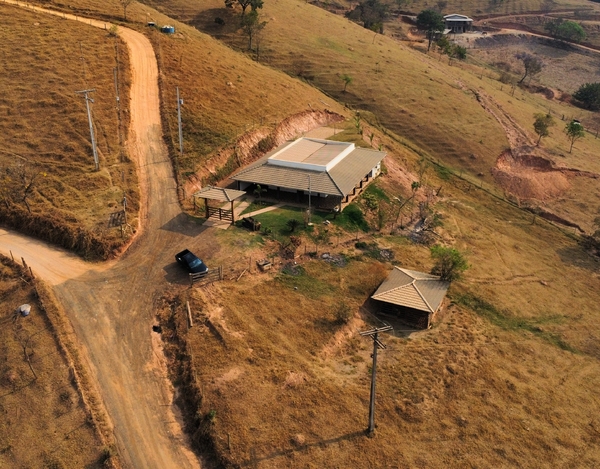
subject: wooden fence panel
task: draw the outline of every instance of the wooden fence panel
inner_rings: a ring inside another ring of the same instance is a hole
[[[223,269],[222,265],[215,269],[211,270],[205,274],[197,274],[191,273],[189,274],[190,282],[190,286],[193,286],[195,284],[199,285],[203,285],[217,281],[223,280]]]

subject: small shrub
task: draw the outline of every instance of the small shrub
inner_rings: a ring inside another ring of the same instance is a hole
[[[364,231],[368,231],[369,227],[367,222],[364,217],[363,213],[359,206],[353,203],[345,208],[342,213],[348,218],[348,220],[360,229]]]
[[[368,248],[368,244],[366,242],[362,241],[355,243],[355,247],[358,249],[363,249],[363,250]]]
[[[379,206],[379,202],[377,196],[371,193],[365,192],[363,195],[363,199],[367,208],[370,210],[376,210]]]
[[[261,153],[265,153],[269,151],[273,148],[275,143],[273,137],[269,136],[267,136],[259,141],[257,147],[258,145],[258,149]]]
[[[288,228],[292,234],[299,225],[300,225],[300,221],[294,218],[290,219],[286,222],[287,229]]]
[[[510,84],[514,82],[514,78],[512,74],[506,71],[502,71],[499,78],[499,81],[504,84]]]
[[[225,21],[221,18],[220,17],[216,17],[214,21],[217,24],[223,26],[221,25],[225,25]]]
[[[439,178],[445,181],[449,180],[452,175],[452,172],[447,168],[443,166],[436,165],[435,168],[437,174]]]
[[[350,307],[346,302],[342,301],[337,307],[334,312],[335,320],[338,324],[347,324],[353,316],[353,313]]]

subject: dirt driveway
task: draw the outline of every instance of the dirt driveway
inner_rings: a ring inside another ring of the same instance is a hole
[[[174,265],[173,255],[179,247],[197,247],[203,237],[211,236],[201,228],[190,226],[180,212],[172,170],[166,148],[163,143],[159,107],[158,74],[156,59],[150,41],[139,33],[120,27],[119,33],[129,47],[132,70],[130,155],[138,160],[144,207],[141,217],[144,227],[128,251],[119,261],[98,265],[88,264],[67,252],[13,232],[0,229],[0,251],[24,258],[36,274],[52,284],[73,325],[112,421],[116,443],[124,466],[134,468],[200,468],[199,459],[190,450],[178,419],[176,407],[172,404],[173,390],[166,376],[166,369],[158,337],[151,330],[154,318],[154,303],[169,281],[179,282],[181,275]],[[86,19],[84,23],[105,29],[107,23]],[[60,14],[69,20],[76,17]],[[46,13],[55,13],[35,8]]]

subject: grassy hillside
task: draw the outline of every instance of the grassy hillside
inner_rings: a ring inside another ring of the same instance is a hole
[[[376,235],[361,239],[373,248],[356,250],[352,232],[332,240],[326,251],[345,260],[339,265],[301,256],[296,266],[264,274],[255,271],[237,279],[249,261],[275,252],[268,237],[230,230],[218,235],[218,246],[211,246],[209,262],[233,268],[226,281],[207,288],[193,288],[168,301],[161,313],[167,327],[165,339],[176,333],[187,340],[183,369],[193,377],[188,396],[200,396],[201,419],[195,421],[195,439],[208,432],[221,457],[230,465],[269,467],[380,467],[393,460],[395,467],[562,467],[576,461],[585,468],[600,464],[598,419],[592,417],[598,410],[598,346],[595,306],[598,263],[581,251],[576,241],[555,228],[493,198],[455,178],[440,181],[430,169],[426,178],[445,195],[435,207],[444,215],[440,238],[465,252],[471,266],[464,280],[452,285],[449,310],[431,330],[406,337],[396,323],[397,337],[383,336],[388,348],[379,354],[375,439],[362,435],[367,426],[371,343],[357,332],[381,324],[360,307],[393,264],[428,272],[432,264],[426,247],[413,244],[403,236]],[[354,315],[347,325],[335,319],[342,299]],[[383,176],[377,184],[389,196],[395,193],[393,176]],[[372,257],[383,248],[393,251],[393,262],[380,262]],[[197,326],[187,328],[185,302],[189,300]],[[167,347],[175,355],[180,352],[173,343]],[[418,155],[406,155],[412,162]]]
[[[426,171],[420,197],[442,188],[434,207],[443,216],[438,241],[458,248],[467,255],[470,267],[465,279],[451,286],[449,309],[432,330],[382,339],[390,347],[380,354],[377,402],[377,436],[371,440],[361,434],[366,426],[371,344],[356,332],[380,323],[360,308],[393,264],[428,272],[432,264],[427,247],[412,243],[406,233],[386,230],[364,239],[369,249],[356,249],[352,232],[323,247],[343,260],[338,267],[317,258],[303,257],[283,271],[278,268],[266,274],[244,271],[254,260],[272,255],[278,247],[265,233],[250,233],[235,228],[217,233],[206,250],[208,263],[227,266],[227,280],[207,288],[168,292],[161,313],[165,339],[186,338],[166,344],[168,353],[183,366],[172,368],[176,382],[190,381],[182,395],[191,402],[189,423],[195,441],[212,444],[220,458],[233,467],[379,467],[386,463],[400,467],[594,467],[600,465],[599,376],[597,261],[581,250],[575,237],[491,195],[483,189],[502,194],[490,171],[517,131],[533,138],[533,114],[551,109],[554,115],[575,113],[576,109],[498,82],[498,71],[474,62],[447,64],[447,59],[403,46],[301,1],[267,2],[263,13],[267,21],[261,50],[267,68],[234,51],[245,49],[246,39],[230,28],[236,19],[217,0],[201,3],[153,2],[166,13],[172,11],[227,42],[232,48],[178,23],[178,34],[166,37],[142,25],[156,44],[161,67],[168,140],[176,142],[174,87],[179,86],[183,97],[185,151],[180,170],[184,176],[205,164],[215,151],[252,127],[268,124],[313,105],[344,111],[332,98],[361,111],[362,124],[388,152],[387,173],[376,183],[387,199],[407,195],[423,156],[434,162]],[[600,198],[595,180],[569,176],[570,190],[544,204],[590,226]],[[570,155],[559,124],[542,144],[549,157],[569,167],[598,173],[598,141],[588,135]],[[130,17],[144,23],[149,17],[163,25],[172,20],[137,3],[130,8]],[[342,298],[354,317],[346,324],[335,319]],[[185,301],[189,301],[197,324],[187,329]],[[101,1],[81,0],[76,4],[101,11]],[[331,98],[287,75],[299,76],[325,91]],[[397,207],[388,202],[388,224],[394,219]],[[382,261],[381,248],[393,252],[393,261]],[[354,78],[344,93],[341,74]],[[216,16],[227,19],[224,29],[213,23]],[[119,15],[114,1],[106,11]]]
[[[598,173],[600,169],[594,156],[600,149],[593,133],[578,143],[575,151],[569,155],[563,119],[580,118],[591,131],[597,125],[589,113],[556,100],[550,101],[541,94],[532,94],[518,89],[515,94],[510,87],[498,81],[502,71],[481,61],[482,56],[494,64],[508,58],[498,59],[498,54],[510,55],[515,75],[519,74],[521,65],[514,57],[515,52],[524,51],[538,54],[547,65],[540,77],[539,84],[556,88],[564,87],[572,53],[554,49],[526,40],[501,45],[495,58],[477,55],[465,62],[452,61],[449,66],[447,59],[434,52],[428,55],[403,45],[386,36],[377,36],[361,27],[306,3],[290,1],[266,4],[261,14],[267,22],[261,44],[261,60],[317,86],[336,99],[362,112],[364,117],[374,124],[379,123],[398,140],[431,159],[486,186],[502,197],[506,188],[497,185],[490,173],[500,155],[508,146],[507,131],[501,126],[491,110],[486,110],[476,97],[481,89],[528,135],[532,144],[537,140],[533,130],[533,114],[550,110],[557,120],[550,137],[543,142],[545,156],[560,165]],[[246,39],[237,27],[239,11],[226,10],[217,0],[202,5],[173,1],[157,5],[162,11],[176,13],[191,23],[242,51],[247,49]],[[572,180],[568,193],[561,198],[534,201],[589,230],[600,202],[596,191],[589,189],[587,179]],[[343,74],[351,75],[352,80],[344,93]],[[214,23],[215,16],[225,19],[225,26]],[[589,80],[592,75],[578,72],[581,80]],[[586,68],[593,67],[593,56],[585,61]]]
[[[377,36],[361,27],[304,2],[265,3],[263,15],[267,23],[261,45],[263,61],[292,75],[305,79],[337,100],[357,110],[369,111],[375,114],[383,126],[422,148],[425,152],[444,158],[449,165],[457,167],[459,159],[468,159],[469,155],[482,153],[499,154],[506,145],[504,136],[496,124],[477,104],[472,94],[462,90],[454,77],[436,67],[429,58],[410,50],[387,37]],[[218,1],[210,1],[201,8],[191,23],[227,41],[236,48],[245,50],[247,41],[232,25],[237,24],[239,14],[223,8]],[[343,93],[344,83],[341,77],[344,73],[352,77],[352,82]],[[221,29],[213,22],[216,15],[226,19],[226,25]]]
[[[119,140],[118,116],[116,111],[113,68],[119,66],[119,83],[122,102],[128,101],[129,64],[125,46],[107,33],[81,24],[66,23],[62,19],[32,13],[19,8],[3,4],[1,8],[5,26],[0,33],[3,49],[10,58],[4,65],[0,85],[4,92],[0,100],[0,126],[4,143],[0,151],[0,183],[6,219],[28,231],[64,244],[86,253],[85,243],[78,239],[84,237],[101,244],[120,243],[120,233],[105,230],[110,212],[117,211],[124,192],[128,194],[131,209],[136,211],[138,204],[137,178],[132,164],[128,162]],[[91,106],[99,155],[100,171],[95,172],[85,101],[76,91],[94,88],[96,92],[89,95],[95,100]],[[98,252],[87,252],[91,255],[106,255],[98,245]],[[23,222],[23,218],[30,218],[37,218],[33,223]],[[119,130],[125,140],[126,124]]]

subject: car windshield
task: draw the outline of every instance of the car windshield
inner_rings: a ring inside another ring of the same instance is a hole
[[[188,262],[189,266],[193,268],[196,267],[200,266],[202,263],[202,262],[199,258],[190,256],[188,260]]]

